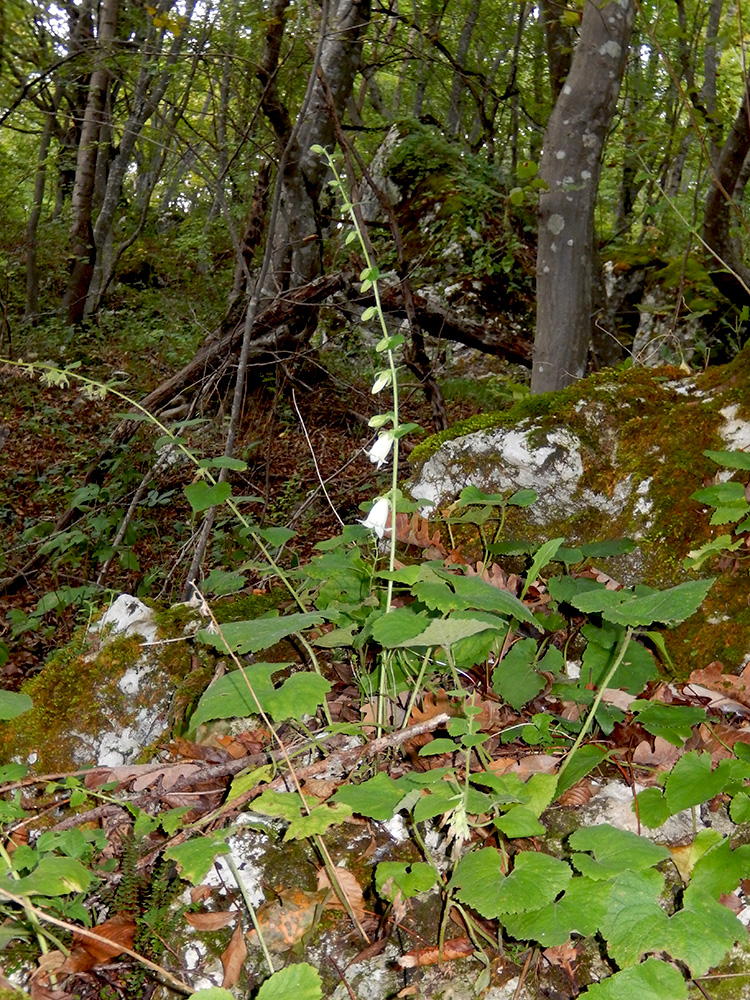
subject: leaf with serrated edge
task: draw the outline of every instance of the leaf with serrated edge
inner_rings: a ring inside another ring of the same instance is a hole
[[[307,963],[299,963],[290,965],[273,974],[261,987],[257,995],[257,1000],[318,1000],[322,1000],[323,995],[321,979],[317,970]]]
[[[644,962],[632,968],[621,971],[600,983],[591,986],[581,995],[592,1000],[655,1000],[687,1000],[687,988],[684,978],[679,970],[672,965],[654,958],[649,958]]]

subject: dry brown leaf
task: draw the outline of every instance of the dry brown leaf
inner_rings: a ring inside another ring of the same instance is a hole
[[[594,795],[595,791],[589,778],[584,778],[565,791],[557,800],[561,806],[576,808],[588,803]]]
[[[235,921],[238,915],[238,911],[232,910],[230,911],[206,911],[198,913],[185,913],[184,916],[187,923],[197,930],[201,930],[212,931],[224,928]]]
[[[659,771],[670,769],[683,754],[683,750],[658,735],[654,740],[653,750],[648,741],[644,740],[637,745],[633,754],[633,764],[655,768]]]
[[[303,783],[305,792],[308,792],[317,798],[321,802],[327,800],[336,790],[341,782],[330,779],[312,777],[308,779]]]
[[[513,773],[523,780],[527,777],[537,773],[544,773],[551,774],[555,772],[560,761],[556,756],[542,754],[529,754],[519,759],[512,757],[500,757],[488,763],[488,770],[500,774]]]
[[[222,987],[228,989],[237,984],[247,956],[247,947],[240,921],[232,934],[229,944],[221,956],[221,960],[224,971]]]
[[[191,903],[201,902],[208,898],[211,894],[212,890],[210,886],[203,884],[190,888],[190,895]]]
[[[288,951],[313,927],[318,906],[323,902],[324,894],[319,892],[311,893],[299,889],[281,890],[276,900],[264,904],[258,909],[257,916],[263,938],[270,950],[276,953]],[[254,928],[246,936],[248,941],[257,942],[257,933]]]
[[[91,970],[98,965],[105,964],[122,953],[125,948],[132,950],[136,926],[135,921],[127,914],[119,913],[91,930],[98,935],[96,939],[77,933],[73,936],[73,947],[60,970],[69,973]]]
[[[445,941],[442,956],[438,947],[431,947],[414,949],[397,959],[397,964],[402,968],[413,968],[436,964],[442,961],[451,961],[472,956],[475,950],[470,940],[466,936]]]
[[[325,903],[326,909],[346,909],[338,896],[339,892],[343,893],[356,919],[361,922],[365,916],[365,906],[363,892],[354,874],[346,869],[338,867],[335,870],[337,885],[332,886],[327,871],[323,868],[317,872],[317,884],[319,890],[331,889],[333,894]]]
[[[557,966],[562,969],[568,976],[571,982],[574,982],[574,975],[573,964],[579,956],[576,947],[569,942],[564,943],[564,944],[547,948],[543,953],[546,960],[552,965]]]
[[[227,759],[223,748],[204,744],[198,744],[180,737],[176,737],[169,743],[168,748],[175,757],[182,757],[189,760],[202,761],[208,763],[222,763]]]
[[[411,515],[404,513],[396,513],[396,536],[398,540],[407,545],[413,545],[425,549],[425,554],[428,559],[441,558],[447,555],[447,551],[442,543],[440,531],[437,527],[431,533],[429,521],[416,512]]]
[[[725,674],[723,665],[718,661],[714,661],[704,668],[695,670],[690,674],[689,684],[695,684],[702,685],[711,691],[716,692],[724,697],[732,698],[746,707],[750,706],[750,675],[746,667],[741,675]]]
[[[733,756],[732,749],[737,742],[750,743],[750,730],[713,721],[711,727],[701,724],[686,747],[689,750],[697,749],[709,752],[714,765],[723,759]]]
[[[515,596],[519,595],[523,587],[523,582],[520,577],[515,574],[507,574],[499,564],[495,563],[488,564],[478,561],[475,567],[467,564],[465,572],[467,576],[478,576],[497,589],[509,592]]]

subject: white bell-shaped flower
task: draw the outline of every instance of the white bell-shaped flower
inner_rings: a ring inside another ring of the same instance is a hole
[[[380,497],[373,505],[366,518],[360,521],[365,527],[373,531],[379,539],[383,538],[386,530],[390,512],[390,503],[388,497]]]
[[[382,466],[389,456],[393,443],[393,437],[391,432],[387,431],[380,433],[367,454],[371,462],[376,465],[378,469]]]

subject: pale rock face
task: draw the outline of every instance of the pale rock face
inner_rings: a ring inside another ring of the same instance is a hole
[[[515,429],[503,428],[464,436],[448,442],[427,461],[410,487],[413,497],[437,504],[453,498],[467,485],[471,484],[486,492],[509,492],[524,488],[535,489],[539,498],[528,510],[529,519],[540,525],[591,506],[615,516],[621,512],[631,492],[631,483],[628,478],[617,486],[611,498],[579,486],[584,470],[579,438],[567,429],[559,428],[547,433],[542,446],[531,441],[536,429],[532,423],[526,422]]]

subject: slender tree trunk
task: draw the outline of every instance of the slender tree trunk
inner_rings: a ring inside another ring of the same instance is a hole
[[[710,273],[715,285],[733,302],[739,306],[750,305],[750,269],[744,264],[741,240],[731,232],[731,225],[737,209],[737,189],[743,175],[743,168],[750,152],[750,74],[747,76],[743,100],[731,130],[718,156],[712,183],[705,205],[703,236],[708,247],[715,256],[713,260],[714,269]]]
[[[563,387],[584,375],[592,328],[594,273],[597,266],[594,238],[594,217],[604,144],[614,114],[627,58],[634,17],[634,0],[586,0],[579,39],[568,76],[547,125],[540,174],[549,187],[539,200],[537,272],[537,326],[533,353],[532,392],[545,392]]]
[[[448,132],[453,138],[458,137],[461,124],[461,100],[465,86],[464,77],[461,71],[465,66],[472,37],[479,15],[481,0],[471,0],[471,2],[458,43],[456,51],[456,61],[462,69],[455,69],[451,88],[447,126]]]
[[[23,322],[35,322],[39,313],[38,301],[39,279],[37,253],[39,223],[43,208],[46,185],[48,153],[55,123],[60,94],[59,89],[55,93],[52,107],[49,108],[45,118],[37,159],[32,207],[26,227],[26,300]]]
[[[315,80],[306,116],[300,123],[287,158],[287,164],[281,181],[280,223],[274,236],[273,279],[274,291],[284,287],[295,288],[308,283],[321,273],[322,265],[320,236],[322,225],[319,213],[319,199],[329,170],[324,158],[311,150],[315,144],[330,149],[334,142],[334,125],[327,106],[326,89],[330,91],[337,115],[341,115],[352,92],[355,76],[360,64],[362,42],[369,23],[370,0],[339,0],[331,6],[321,53],[319,78]],[[283,115],[278,107],[272,107],[272,113],[278,121],[277,134],[282,138],[288,123],[288,116]]]
[[[132,100],[132,110],[124,127],[116,155],[109,168],[104,195],[93,231],[96,258],[87,293],[84,314],[88,316],[93,314],[99,306],[101,297],[112,277],[113,241],[112,229],[125,175],[133,160],[135,147],[145,125],[157,109],[172,78],[172,70],[180,54],[188,31],[183,31],[173,39],[165,64],[158,76],[154,78],[155,68],[161,55],[164,33],[157,39],[155,29],[150,29],[149,37],[145,42],[141,65]],[[187,5],[185,15],[189,21],[195,4],[194,0]]]
[[[63,303],[68,324],[78,325],[83,318],[86,296],[93,271],[95,258],[92,222],[93,199],[98,143],[110,77],[107,60],[109,46],[115,37],[119,10],[119,0],[103,0],[100,13],[95,66],[90,81],[88,98],[78,150],[72,205],[73,220],[70,236],[70,249],[72,257],[72,269]]]
[[[547,52],[547,59],[552,100],[556,102],[571,68],[571,63],[574,40],[572,30],[563,21],[563,17],[569,6],[562,0],[542,0],[541,5]]]

